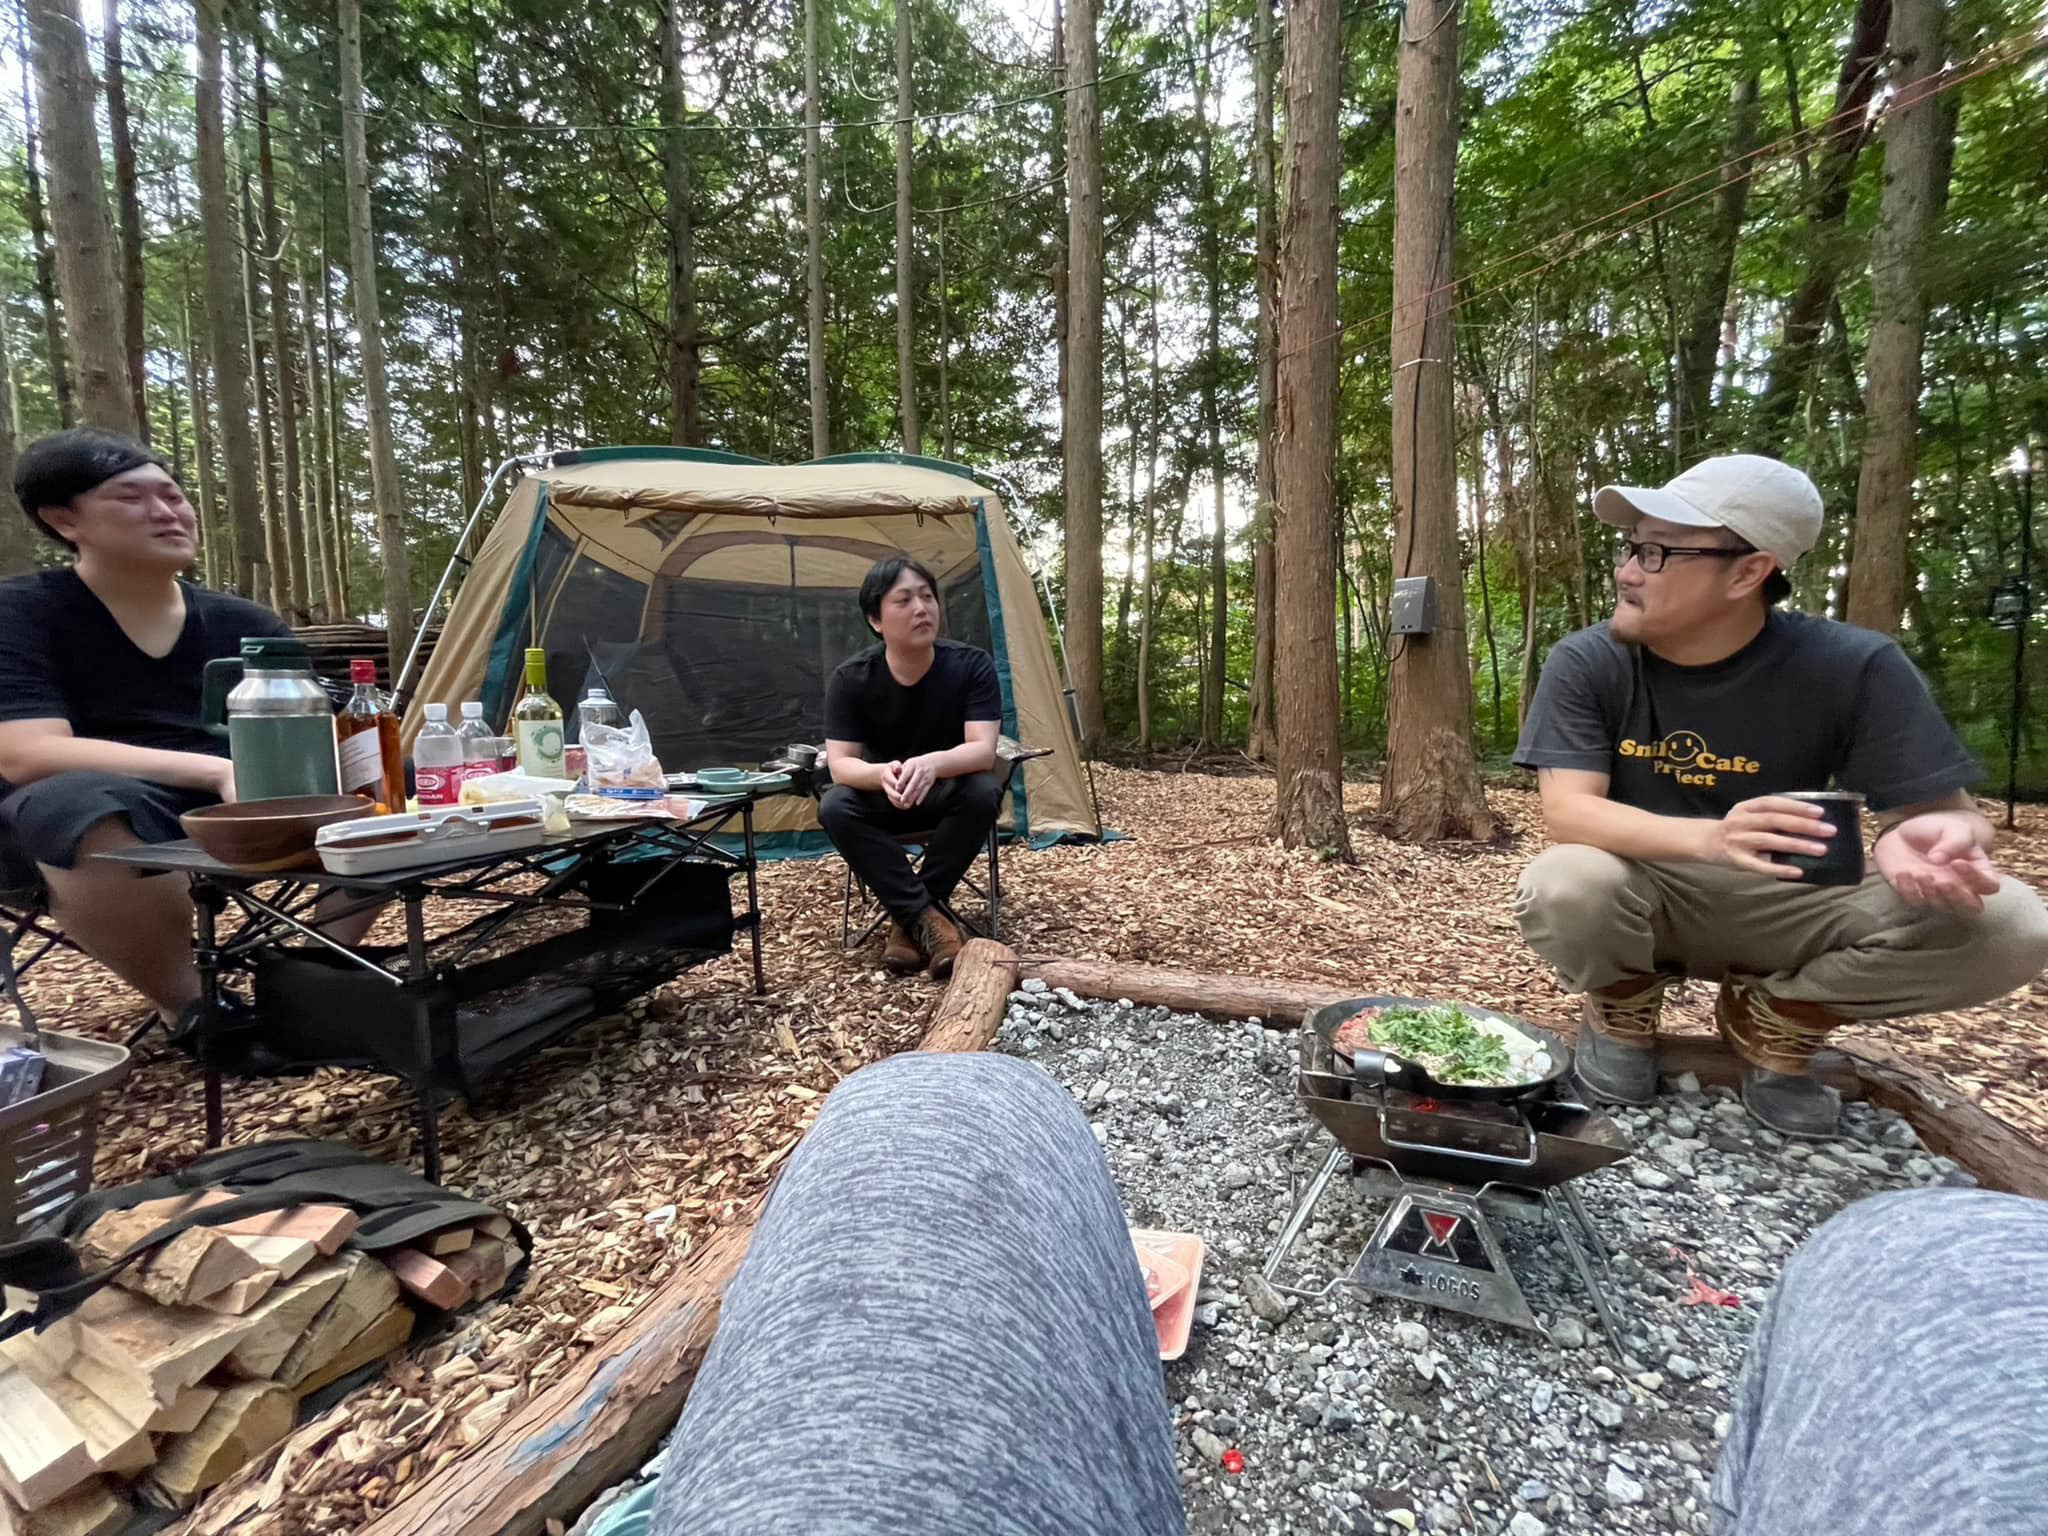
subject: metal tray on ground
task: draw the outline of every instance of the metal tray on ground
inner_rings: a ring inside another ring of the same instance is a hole
[[[55,1216],[91,1187],[101,1098],[128,1076],[131,1054],[121,1046],[84,1037],[42,1030],[38,1044],[46,1059],[44,1090],[0,1112],[0,1242],[5,1242]]]

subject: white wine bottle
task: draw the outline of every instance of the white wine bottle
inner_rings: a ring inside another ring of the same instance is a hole
[[[520,771],[529,775],[554,778],[564,777],[565,736],[563,710],[547,692],[545,651],[539,648],[528,648],[525,654],[526,690],[515,706],[512,717]]]

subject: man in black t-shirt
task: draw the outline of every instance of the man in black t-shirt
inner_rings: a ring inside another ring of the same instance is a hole
[[[74,563],[0,582],[0,833],[42,869],[56,917],[73,941],[146,996],[167,1022],[179,1022],[200,995],[191,950],[192,910],[183,876],[147,876],[95,861],[94,854],[182,837],[178,817],[187,810],[235,798],[225,743],[201,727],[202,670],[209,660],[237,655],[243,637],[290,634],[280,616],[255,603],[201,588],[181,578],[198,551],[195,511],[159,457],[129,439],[95,428],[43,437],[20,456],[14,491],[36,528],[73,551]]]
[[[985,842],[998,810],[1002,788],[994,772],[1002,705],[997,671],[988,652],[938,636],[941,608],[936,581],[925,567],[905,555],[879,560],[863,582],[859,598],[863,615],[882,642],[840,665],[828,683],[825,707],[828,760],[834,784],[821,799],[820,820],[838,850],[891,916],[883,963],[901,973],[929,966],[934,977],[947,977],[963,941],[943,907]],[[908,832],[927,833],[921,869],[913,865],[895,837]]]
[[[2028,983],[2048,964],[2048,915],[2036,893],[1991,864],[1992,829],[1967,791],[1978,772],[1897,644],[1872,631],[1776,609],[1791,587],[1784,573],[1818,539],[1823,503],[1807,476],[1773,459],[1741,455],[1706,460],[1660,489],[1609,486],[1596,494],[1595,515],[1625,532],[1615,549],[1618,602],[1612,619],[1566,638],[1548,656],[1515,757],[1538,772],[1549,848],[1524,871],[1516,909],[1524,936],[1584,998],[1578,1075],[1600,1098],[1646,1103],[1656,1091],[1654,1040],[1665,990],[1683,975],[1720,981],[1716,1015],[1722,1034],[1749,1066],[1742,1098],[1759,1121],[1788,1135],[1826,1135],[1836,1127],[1840,1097],[1810,1076],[1813,1054],[1841,1024],[1974,1006]],[[1819,805],[1786,796],[1835,787],[1865,796],[1881,827],[1861,886],[1812,887],[1777,854],[1823,854],[1836,831]]]

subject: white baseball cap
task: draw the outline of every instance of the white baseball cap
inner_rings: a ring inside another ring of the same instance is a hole
[[[1597,518],[1610,525],[1629,530],[1641,516],[1683,526],[1725,528],[1787,568],[1814,546],[1825,514],[1821,495],[1807,474],[1779,460],[1758,455],[1738,454],[1705,459],[1659,488],[1608,485],[1597,490],[1593,505]]]

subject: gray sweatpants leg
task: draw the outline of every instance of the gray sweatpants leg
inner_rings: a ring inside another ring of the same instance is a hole
[[[1069,1096],[1036,1067],[996,1055],[907,1055],[868,1066],[837,1087],[770,1198],[672,1442],[651,1529],[659,1536],[1003,1536],[1180,1536],[1186,1529],[1163,1379],[1143,1284],[1105,1161]]]
[[[1791,1260],[1761,1322],[1738,1391],[1733,1426],[1711,1489],[1718,1530],[1726,1536],[1899,1536],[1940,1531],[1985,1536],[2040,1536],[2048,1522],[2048,1203],[1981,1191],[1935,1190],[1881,1196],[1860,1202],[1824,1224]]]

